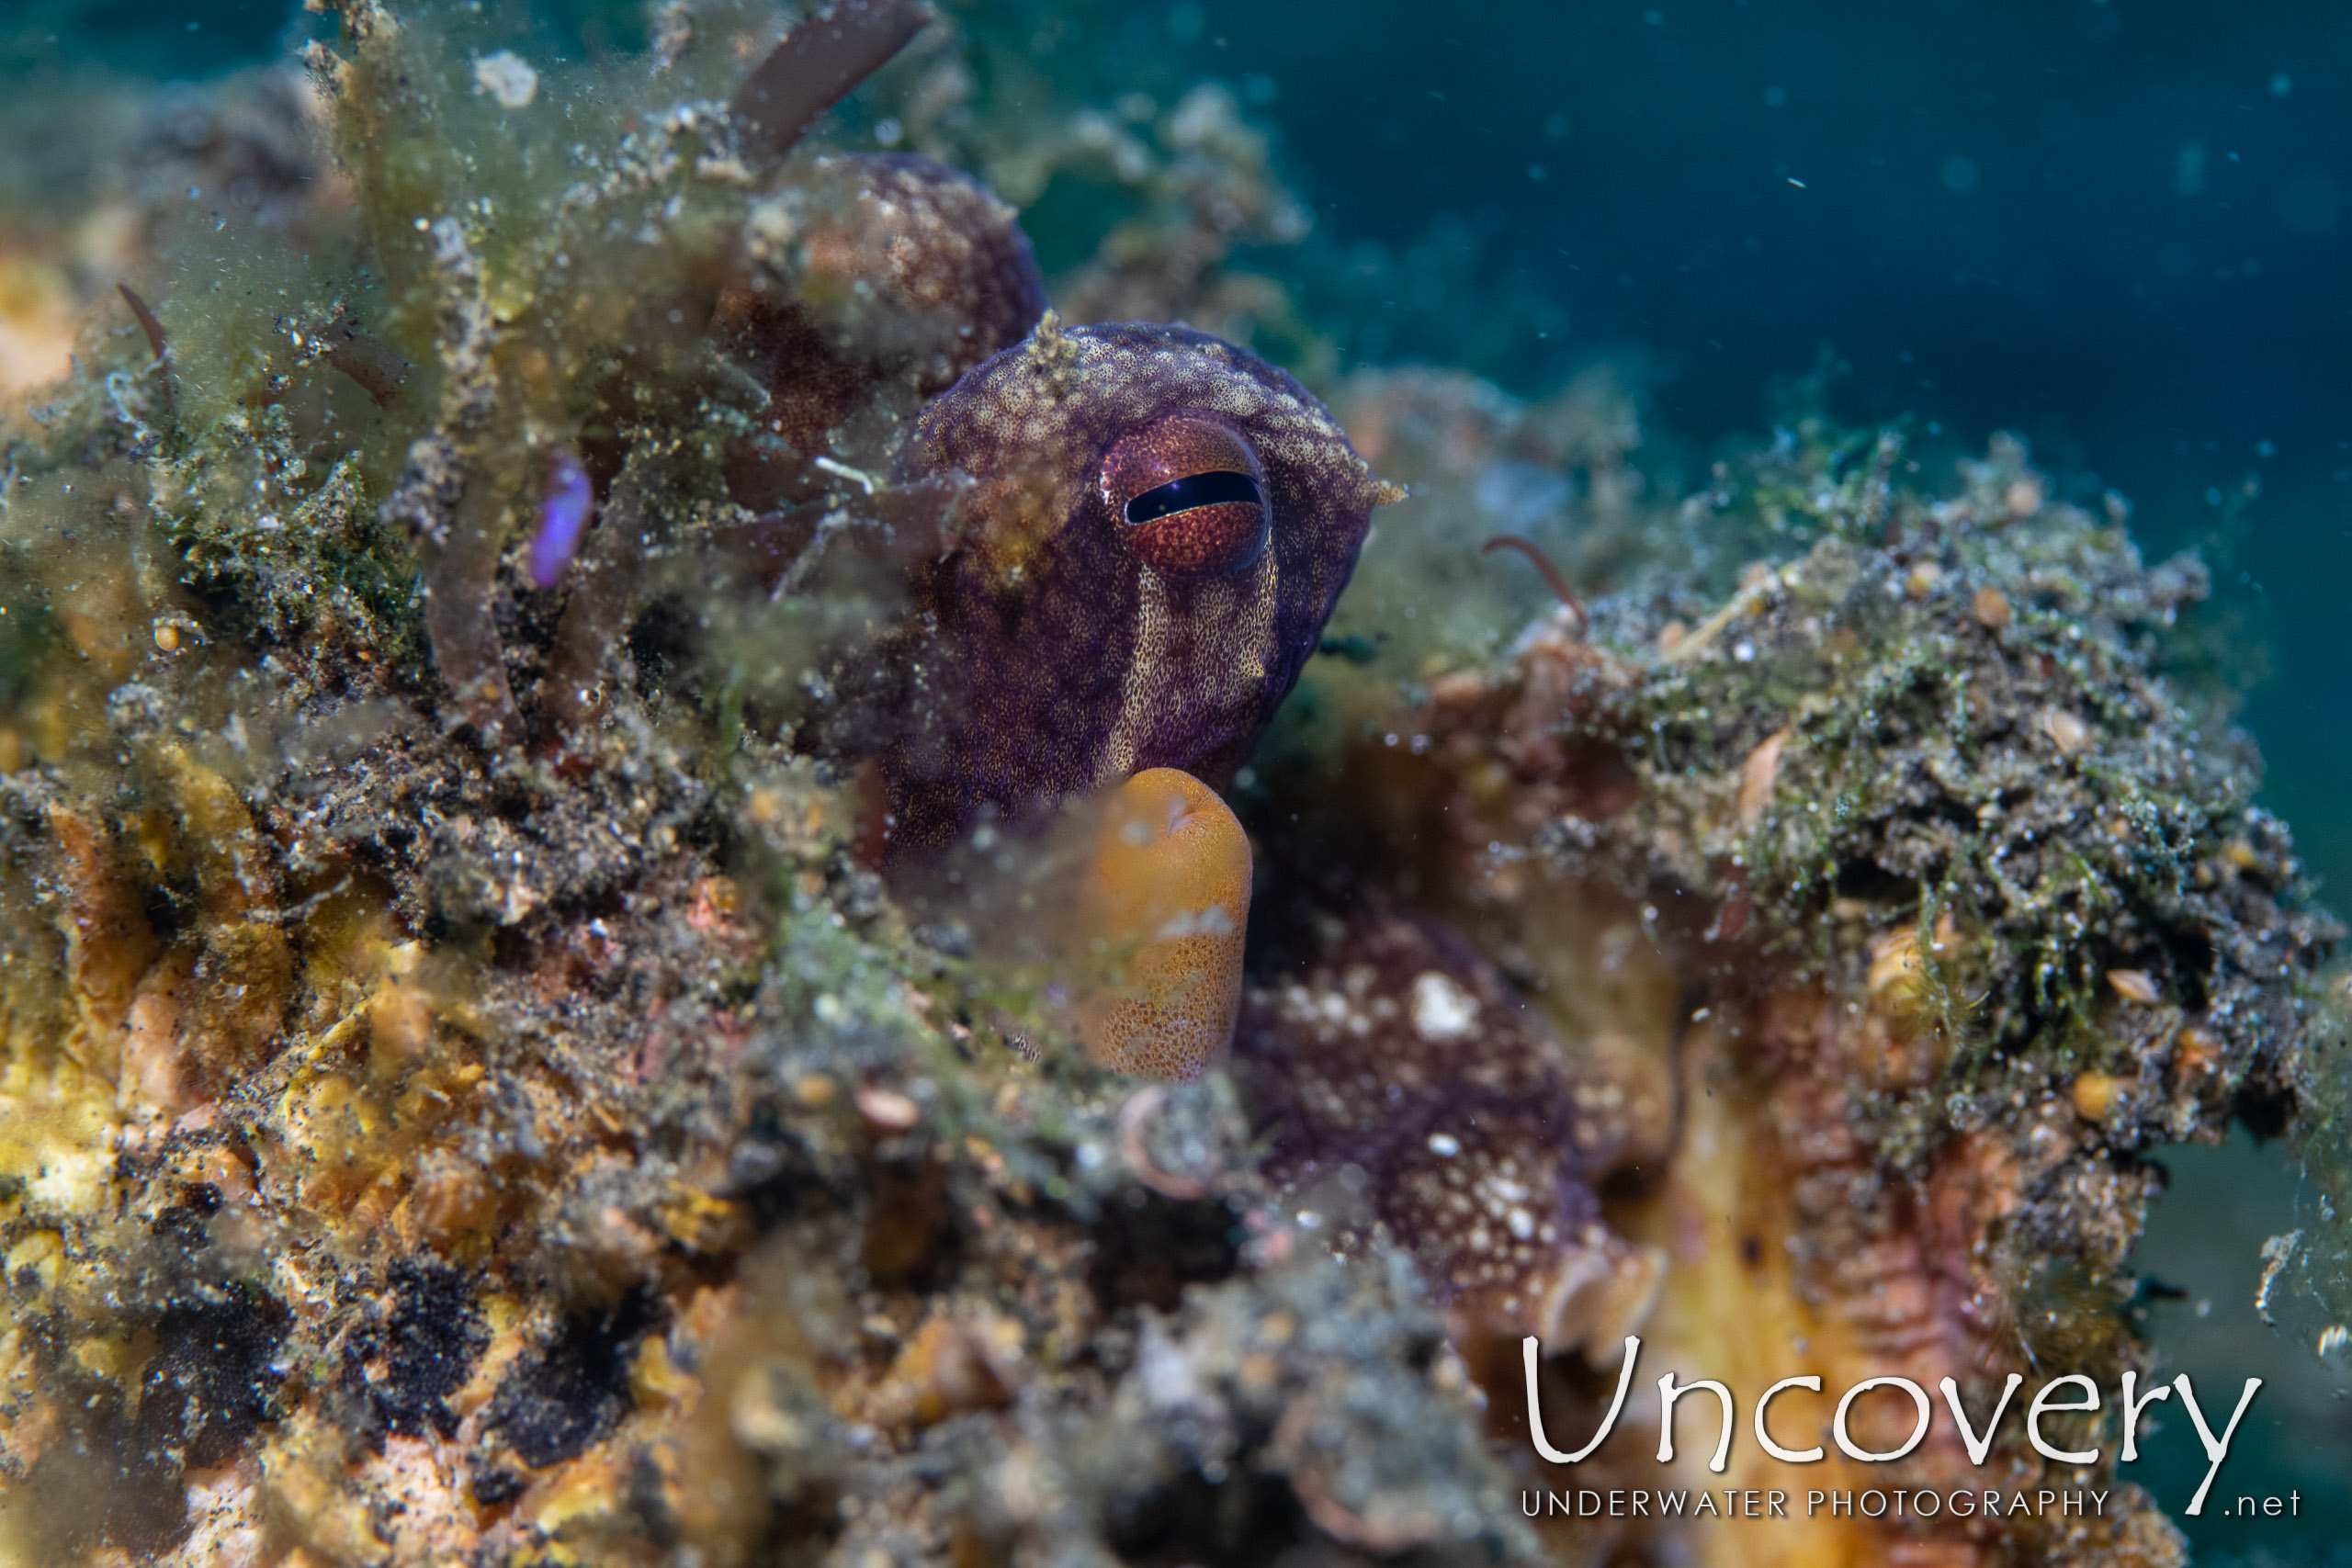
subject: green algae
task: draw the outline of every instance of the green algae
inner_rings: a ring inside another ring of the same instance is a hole
[[[1563,872],[1597,868],[1644,897],[1663,882],[1687,908],[1732,909],[1726,931],[1798,977],[1836,969],[1862,945],[1903,931],[1958,933],[1920,944],[1921,978],[1948,1044],[1931,1122],[1973,1117],[1968,1095],[1985,1065],[2027,1054],[2056,1070],[2136,1073],[2155,1035],[2201,1022],[2229,1042],[2218,1093],[2254,1104],[2280,1093],[2312,1022],[2315,965],[2337,937],[2279,823],[2256,804],[2261,767],[2199,619],[2209,579],[2194,555],[2147,563],[2130,538],[2120,498],[2095,513],[2049,500],[2051,482],[2007,436],[1935,491],[1901,428],[1848,429],[1809,415],[1763,451],[1715,464],[1711,486],[1682,502],[1579,502],[1564,490],[1531,532],[1591,589],[1590,659],[1573,672],[1554,736],[1567,748],[1602,747],[1634,776],[1630,821],[1555,823],[1527,847]],[[1404,471],[1441,505],[1412,532],[1376,536],[1331,632],[1370,656],[1320,660],[1260,756],[1283,800],[1330,787],[1337,757],[1360,742],[1427,748],[1430,682],[1474,672],[1498,651],[1489,626],[1512,624],[1478,535],[1502,524],[1466,480],[1513,466],[1544,416],[1504,400],[1471,417],[1434,383],[1418,407],[1448,409],[1447,435],[1414,434]],[[2110,971],[2147,976],[2154,1012],[2116,991]],[[1477,455],[1461,470],[1428,457],[1443,438]],[[1362,404],[1377,429],[1392,428],[1377,383]],[[1544,636],[1574,638],[1577,618],[1554,610]],[[1604,445],[1584,458],[1598,474],[1623,458]],[[2167,1113],[2185,1134],[2199,1113],[2177,1100]],[[1449,590],[1418,601],[1410,585],[1424,581]]]
[[[2292,1057],[2292,1082],[2297,1102],[2292,1135],[2312,1203],[2291,1216],[2294,1224],[2265,1243],[2265,1270],[2256,1309],[2335,1369],[2352,1364],[2352,977],[2338,964],[2314,988],[2314,1020]]]
[[[1443,898],[1577,1040],[1644,1026],[1611,998],[1610,936],[1586,962],[1548,952],[1627,904],[1625,940],[1672,968],[1691,1018],[1724,1017],[1732,1042],[1707,1092],[1804,1119],[1814,1102],[1773,1100],[1788,1046],[1769,1044],[1775,997],[1803,1019],[1843,1015],[1856,1032],[1824,1140],[1859,1139],[1871,1162],[1869,1211],[1900,1235],[1888,1192],[1933,1190],[1957,1162],[1996,1156],[2030,1172],[1981,1238],[1987,1343],[1960,1354],[2119,1367],[2145,1354],[2127,1335],[2128,1256],[2157,1180],[2141,1156],[2172,1143],[2218,1140],[2240,1119],[2267,1134],[2293,1127],[2330,1212],[2340,1212],[2342,1084],[2329,964],[2343,929],[2318,900],[2283,824],[2258,805],[2259,755],[2231,720],[2239,681],[2217,661],[2198,558],[2143,559],[2120,499],[2070,506],[2013,438],[1944,470],[1898,429],[1853,430],[1803,418],[1763,451],[1725,457],[1697,495],[1645,497],[1612,525],[1571,496],[1543,524],[1590,614],[1542,610],[1498,659],[1432,619],[1396,615],[1412,580],[1468,581],[1478,476],[1512,454],[1461,438],[1460,400],[1433,378],[1405,406],[1456,436],[1452,464],[1423,436],[1404,472],[1449,508],[1439,527],[1374,537],[1364,581],[1388,586],[1381,615],[1356,599],[1333,622],[1371,647],[1371,659],[1323,658],[1259,756],[1249,808],[1299,874]],[[2309,1349],[2343,1322],[2341,1231],[2308,1213],[2279,1221],[2271,1308]],[[1588,521],[1593,540],[1651,540],[1650,551],[1561,545],[1560,520]]]
[[[260,1371],[243,1380],[216,1354],[147,1435],[129,1421],[142,1370],[62,1342],[0,1370],[27,1399],[73,1398],[96,1472],[36,1462],[8,1507],[0,1554],[50,1558],[106,1535],[159,1553],[209,1550],[173,1504],[218,1430],[263,1451],[261,1487],[237,1505],[329,1561],[379,1562],[380,1411],[438,1408],[375,1352],[376,1299],[419,1262],[456,1269],[461,1311],[497,1319],[520,1366],[481,1432],[479,1477],[550,1470],[605,1438],[643,1466],[670,1452],[679,1415],[644,1388],[616,1406],[607,1383],[648,1341],[597,1329],[651,1292],[678,1312],[758,1248],[858,1292],[865,1323],[953,1279],[959,1308],[1028,1316],[1038,1378],[1076,1411],[1103,1407],[1119,1363],[1062,1318],[1137,1309],[1112,1279],[1100,1308],[1027,1303],[1019,1273],[963,1279],[953,1260],[1009,1235],[1068,1269],[1097,1246],[1152,1256],[1136,1213],[1193,1235],[1203,1280],[1229,1275],[1253,1188],[1238,1107],[1221,1079],[1122,1121],[1135,1091],[1057,1049],[1038,965],[930,945],[857,858],[854,797],[788,744],[831,657],[895,610],[879,563],[842,552],[775,604],[724,563],[724,449],[745,434],[753,389],[703,338],[714,286],[790,222],[791,170],[752,172],[729,153],[717,107],[777,27],[767,12],[673,7],[650,59],[539,66],[528,103],[481,89],[474,70],[503,39],[474,14],[356,7],[310,61],[342,160],[297,235],[242,224],[166,223],[153,294],[168,348],[158,359],[125,317],[92,330],[78,377],[6,444],[9,807],[9,1093],[69,1099],[128,1125],[110,1220],[69,1179],[46,1121],[18,1110],[8,1168],[59,1169],[9,1221],[12,1247],[67,1237],[48,1281],[15,1271],[11,1313],[149,1342],[187,1303],[135,1295],[110,1319],[89,1304],[138,1269],[183,1194],[227,1190],[225,1220],[181,1226],[204,1266],[270,1257],[244,1317],[273,1325]],[[521,586],[514,563],[553,446],[618,453],[606,529],[648,540],[622,622],[589,655],[610,681],[602,714],[555,759],[517,746],[563,650],[559,599]],[[104,998],[150,1022],[92,1030],[89,1073],[53,1045],[93,985],[57,949],[58,922],[75,908],[130,908],[164,959]],[[199,873],[216,828],[254,847],[270,876],[237,929],[278,936],[277,968],[241,963]],[[659,1540],[675,1484],[596,1497],[604,1525],[520,1525],[503,1551],[526,1562],[580,1540]],[[1419,1387],[1427,1320],[1408,1309],[1367,1321],[1337,1348]],[[1433,1484],[1492,1483],[1460,1416],[1410,1430],[1453,1449]],[[910,410],[889,410],[837,455],[883,474]],[[871,1353],[854,1317],[820,1348],[829,1365]],[[537,1403],[585,1357],[580,1409]],[[251,1382],[273,1421],[259,1432],[231,1396]],[[1104,1528],[1083,1508],[1052,1527],[1078,1542]],[[1139,1184],[1125,1148],[1148,1158],[1174,1200]],[[86,841],[79,860],[60,846],[57,801]],[[1062,1437],[1041,1428],[1027,1449],[1059,1465]],[[373,381],[338,359],[364,339]],[[251,1000],[234,1019],[215,1004],[223,985]],[[88,1529],[65,1503],[95,1493]],[[193,1108],[218,1134],[175,1130]]]
[[[1620,602],[1602,610],[1599,643],[1639,662],[1622,687],[1598,694],[1591,728],[1613,739],[1641,778],[1639,841],[1663,846],[1686,888],[1747,901],[1766,945],[1815,970],[1852,948],[1838,922],[1958,934],[1920,944],[1925,976],[1948,1039],[1947,1093],[1962,1118],[1973,1077],[1985,1063],[2028,1053],[2059,1072],[2138,1072],[2148,1021],[2108,977],[2116,971],[2146,977],[2149,1005],[2217,1030],[2228,1043],[2219,1091],[2255,1102],[2283,1089],[2288,1059],[2310,1025],[2309,976],[2339,930],[2316,905],[2279,825],[2253,804],[2259,762],[2214,695],[2170,668],[2173,632],[2206,591],[2195,558],[2144,564],[2116,519],[2054,503],[2014,442],[1963,468],[1962,492],[1939,501],[1896,482],[1901,438],[1866,433],[1791,443],[1727,503],[1734,524],[1814,540],[1803,554],[1753,574],[1713,619],[1659,646],[1657,611]],[[2172,1121],[2197,1118],[2175,1100]]]

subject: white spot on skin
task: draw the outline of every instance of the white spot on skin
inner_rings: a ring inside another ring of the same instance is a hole
[[[1213,904],[1199,911],[1180,911],[1172,915],[1154,935],[1154,941],[1171,941],[1197,935],[1220,938],[1231,934],[1236,928],[1230,914],[1223,906]]]
[[[527,107],[535,97],[538,83],[537,71],[511,51],[501,51],[475,61],[473,73],[477,91],[488,93],[505,108],[519,109]]]
[[[1460,1039],[1475,1025],[1479,1009],[1476,999],[1449,976],[1438,971],[1427,971],[1417,976],[1413,984],[1411,1008],[1415,1031],[1425,1039],[1435,1041]]]
[[[1194,1359],[1152,1325],[1147,1325],[1141,1352],[1137,1359],[1137,1370],[1147,1400],[1156,1409],[1180,1408],[1195,1401],[1199,1393]]]
[[[1450,1158],[1460,1153],[1459,1141],[1449,1134],[1440,1133],[1430,1134],[1427,1140],[1428,1149],[1442,1157]]]
[[[1531,1190],[1527,1185],[1499,1174],[1487,1176],[1483,1185],[1506,1204],[1516,1204],[1523,1202],[1529,1198]]]

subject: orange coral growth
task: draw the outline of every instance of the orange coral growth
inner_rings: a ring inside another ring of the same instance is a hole
[[[1113,793],[1081,893],[1078,928],[1086,955],[1079,995],[1080,1031],[1091,1058],[1106,1067],[1182,1079],[1194,1078],[1228,1044],[1237,1015],[1252,868],[1250,846],[1236,817],[1205,784],[1176,769],[1150,769],[1136,774]]]

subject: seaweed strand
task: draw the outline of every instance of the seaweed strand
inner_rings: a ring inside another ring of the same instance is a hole
[[[151,346],[154,358],[159,361],[166,357],[168,344],[163,327],[143,298],[126,283],[118,282],[118,290],[138,321]]]
[[[178,432],[175,379],[169,341],[163,326],[147,301],[127,283],[119,281],[116,288],[137,321],[153,354],[150,367],[156,388],[158,422],[164,443],[176,446]]]
[[[796,25],[746,79],[729,106],[731,116],[747,127],[752,147],[770,158],[782,157],[817,118],[891,58],[933,19],[933,11],[922,0],[840,0],[839,4]]]
[[[455,446],[455,470],[461,489],[447,520],[447,532],[424,566],[426,623],[436,667],[450,687],[459,713],[492,751],[520,739],[523,728],[505,669],[503,645],[494,620],[494,594],[507,518],[505,499],[492,480],[502,443],[492,430],[501,412],[494,360],[495,324],[482,295],[482,271],[458,222],[446,216],[431,227],[443,303],[439,345],[444,367],[442,428],[472,437]]]
[[[411,368],[389,345],[346,324],[340,328],[344,341],[332,346],[325,356],[328,364],[365,389],[380,409],[391,407]]]
[[[1508,548],[1522,555],[1532,562],[1546,584],[1555,595],[1577,617],[1579,637],[1589,625],[1589,619],[1582,605],[1556,567],[1533,541],[1516,535],[1501,535],[1488,539],[1482,547],[1480,554],[1488,554],[1498,548]]]
[[[459,715],[475,728],[484,747],[493,751],[520,739],[521,725],[506,671],[491,601],[503,536],[504,500],[481,477],[468,477],[451,519],[447,542],[435,555],[424,574],[425,621],[436,667],[450,688]]]

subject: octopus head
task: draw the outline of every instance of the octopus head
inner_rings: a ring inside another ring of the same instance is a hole
[[[1327,409],[1291,378],[1238,347],[1182,327],[1125,323],[1062,330],[1049,314],[1028,341],[980,363],[927,408],[919,423],[915,466],[927,476],[960,473],[970,480],[949,547],[918,587],[916,722],[885,759],[897,844],[948,840],[986,804],[1012,818],[1038,804],[1096,792],[1147,768],[1181,768],[1219,787],[1244,758],[1304,666],[1361,549],[1373,508],[1403,493],[1374,479]]]

